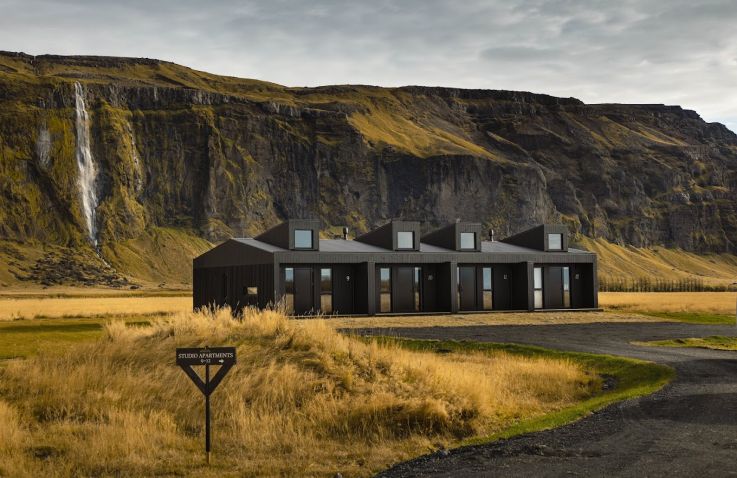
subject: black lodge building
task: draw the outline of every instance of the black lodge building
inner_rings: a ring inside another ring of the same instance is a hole
[[[496,310],[589,309],[598,307],[597,259],[595,254],[568,247],[567,227],[559,225],[542,225],[500,241],[483,241],[481,224],[457,222],[421,237],[419,222],[396,220],[354,239],[319,239],[319,220],[289,220],[254,238],[237,238],[226,241],[193,260],[194,307],[230,305],[234,310],[246,306],[265,307],[283,301],[289,311],[297,315],[321,312],[327,314],[447,313]]]

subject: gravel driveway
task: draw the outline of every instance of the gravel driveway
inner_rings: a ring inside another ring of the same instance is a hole
[[[575,423],[552,430],[534,433],[490,444],[456,449],[446,456],[433,454],[400,464],[380,474],[381,477],[582,476],[737,476],[737,353],[688,348],[642,347],[628,342],[716,335],[737,335],[737,328],[730,326],[712,326],[675,323],[595,323],[576,325],[446,327],[391,329],[391,335],[429,339],[449,339],[530,344],[557,349],[627,356],[670,365],[677,370],[677,378],[662,390],[652,395],[615,404]],[[373,329],[365,333],[381,334],[381,330]]]

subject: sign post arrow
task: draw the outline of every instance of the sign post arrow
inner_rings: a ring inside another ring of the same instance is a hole
[[[202,393],[205,399],[205,441],[206,463],[210,465],[211,453],[211,439],[210,396],[236,361],[236,349],[232,347],[223,347],[213,348],[206,347],[202,348],[176,348],[176,364],[180,366]],[[192,366],[205,365],[205,378],[204,383]],[[210,365],[221,365],[211,381],[210,377]]]

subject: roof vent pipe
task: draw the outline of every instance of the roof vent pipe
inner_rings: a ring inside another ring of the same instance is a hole
[[[349,230],[348,227],[344,226],[342,230],[343,236],[343,240],[348,240],[348,234]]]
[[[494,229],[490,229],[489,232],[489,237],[491,242],[494,242]]]

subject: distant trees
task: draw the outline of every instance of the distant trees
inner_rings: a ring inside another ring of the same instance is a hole
[[[737,286],[726,284],[709,284],[698,278],[686,278],[670,280],[655,278],[639,277],[641,278],[599,278],[599,290],[603,292],[695,292],[718,291],[733,291],[737,290]]]

